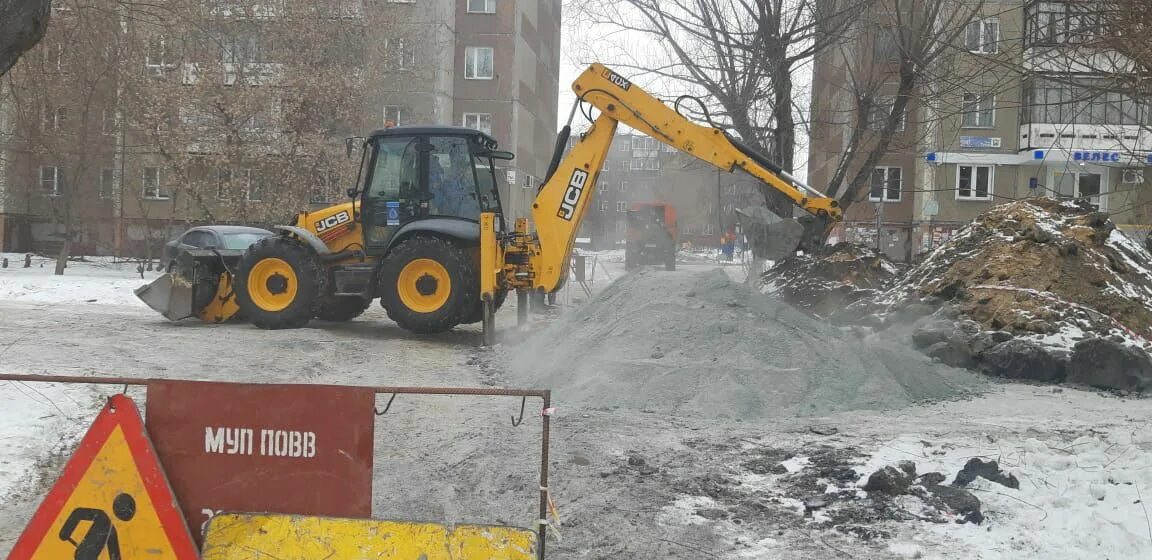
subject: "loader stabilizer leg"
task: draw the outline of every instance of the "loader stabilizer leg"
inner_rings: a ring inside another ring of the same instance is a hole
[[[480,298],[482,302],[482,346],[490,346],[495,344],[495,317],[497,293],[500,288],[500,284],[504,258],[502,249],[496,236],[496,214],[489,212],[483,212],[480,217],[480,264],[478,268],[480,276]]]

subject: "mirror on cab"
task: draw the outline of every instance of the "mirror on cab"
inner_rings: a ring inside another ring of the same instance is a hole
[[[478,156],[489,158],[508,161],[512,160],[516,157],[513,153],[506,151],[486,150],[479,153]]]

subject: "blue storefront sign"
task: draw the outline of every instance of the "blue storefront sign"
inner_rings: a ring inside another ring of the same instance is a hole
[[[986,148],[998,148],[1000,145],[1000,138],[998,137],[970,136],[960,136],[960,146],[963,148]]]
[[[1123,155],[1119,152],[1078,151],[1072,152],[1072,161],[1098,162],[1120,162]]]

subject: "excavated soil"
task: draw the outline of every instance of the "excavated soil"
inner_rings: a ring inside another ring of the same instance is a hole
[[[983,214],[948,243],[940,247],[892,288],[886,299],[933,298],[955,304],[963,315],[988,329],[1040,335],[1083,332],[1103,336],[1117,335],[1125,338],[1152,339],[1152,255],[1117,230],[1106,214],[1084,206],[1047,199],[1036,199],[999,206]]]
[[[761,292],[777,296],[791,304],[821,316],[829,316],[851,304],[864,299],[875,297],[894,282],[901,269],[885,256],[868,247],[849,243],[841,243],[834,246],[825,246],[810,254],[799,254],[780,261],[760,277]]]
[[[507,374],[515,384],[551,387],[562,401],[592,408],[621,408],[690,416],[753,419],[800,415],[820,415],[849,410],[894,408],[917,402],[959,397],[980,384],[972,374],[935,363],[905,343],[892,343],[874,335],[863,335],[856,329],[834,327],[784,303],[731,281],[721,270],[704,273],[668,273],[656,271],[625,276],[584,305],[506,354]]]

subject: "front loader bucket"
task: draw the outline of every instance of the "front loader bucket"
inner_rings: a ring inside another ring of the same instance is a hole
[[[196,315],[193,305],[193,286],[187,279],[169,273],[165,273],[154,281],[135,290],[135,294],[151,308],[158,312],[171,321],[176,321]]]
[[[152,282],[135,290],[135,294],[150,307],[171,321],[178,321],[186,318],[197,317],[206,322],[224,322],[236,316],[238,309],[232,283],[233,279],[231,272],[242,256],[242,252],[204,249],[189,249],[177,255],[176,266]]]

